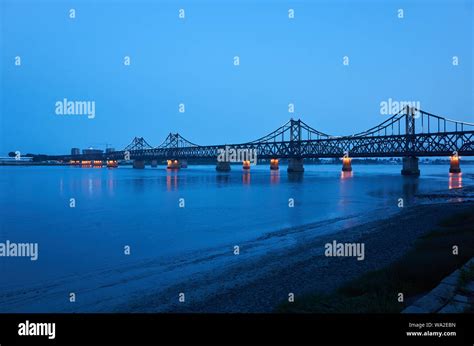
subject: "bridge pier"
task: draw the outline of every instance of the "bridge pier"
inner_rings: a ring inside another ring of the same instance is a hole
[[[270,162],[270,169],[273,170],[279,170],[279,160],[277,159],[271,159]]]
[[[145,161],[143,160],[134,160],[133,163],[133,168],[136,169],[144,169],[145,167]]]
[[[152,168],[156,168],[158,165],[158,161],[156,160],[152,160],[151,162],[151,166]]]
[[[459,156],[457,155],[452,155],[450,159],[450,166],[449,173],[461,173]]]
[[[106,166],[109,168],[117,168],[118,166],[118,161],[116,160],[107,160],[106,162]]]
[[[175,170],[180,169],[180,164],[178,160],[167,160],[167,169],[173,169]]]
[[[420,172],[418,164],[419,159],[417,157],[413,156],[408,156],[410,157],[403,157],[403,169],[401,170],[401,174],[407,176],[419,176]]]
[[[352,160],[351,158],[346,156],[347,157],[343,157],[343,162],[342,171],[345,172],[352,172],[351,160]]]
[[[231,171],[230,162],[228,161],[217,161],[216,167],[216,171],[221,172],[227,172]]]
[[[242,166],[243,169],[246,170],[250,170],[250,161],[246,160],[244,160]]]
[[[291,173],[299,173],[304,172],[303,159],[304,158],[290,158],[288,162],[288,166],[287,171]]]

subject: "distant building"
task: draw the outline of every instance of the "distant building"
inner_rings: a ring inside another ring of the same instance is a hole
[[[82,152],[84,155],[98,154],[102,154],[103,152],[103,150],[99,149],[87,148],[89,149],[83,149]]]
[[[81,152],[79,148],[72,148],[71,151],[71,155],[73,156],[80,155],[80,151]]]
[[[106,153],[110,153],[115,151],[115,148],[106,148]]]

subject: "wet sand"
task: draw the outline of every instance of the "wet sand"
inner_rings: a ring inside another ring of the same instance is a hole
[[[402,209],[399,213],[381,220],[369,222],[353,227],[343,228],[337,232],[304,240],[286,248],[273,251],[253,259],[238,261],[222,270],[195,276],[183,283],[172,286],[161,292],[144,296],[117,307],[117,311],[151,312],[272,312],[282,302],[287,300],[290,292],[298,299],[298,295],[319,291],[327,293],[344,283],[368,271],[379,269],[397,260],[412,246],[417,238],[436,229],[440,221],[456,213],[461,212],[472,206],[474,202],[459,202],[459,191],[449,195],[454,200],[449,203],[430,203]],[[365,244],[365,260],[359,261],[354,257],[325,257],[324,252],[324,245],[335,240],[339,242],[357,242]],[[434,201],[448,196],[422,196],[425,201]],[[178,303],[178,292],[185,292],[185,303]],[[302,227],[300,231],[308,233],[308,228]],[[175,298],[170,301],[169,297]]]

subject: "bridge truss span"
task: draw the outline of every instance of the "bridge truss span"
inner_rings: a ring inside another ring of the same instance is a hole
[[[474,124],[450,119],[413,108],[407,106],[378,125],[360,133],[343,136],[330,135],[315,129],[301,120],[292,119],[275,130],[264,136],[249,142],[234,144],[210,145],[199,145],[192,142],[183,137],[178,133],[170,133],[162,143],[156,147],[151,146],[143,137],[135,137],[132,142],[121,151],[110,152],[103,154],[100,158],[118,160],[123,159],[128,153],[128,159],[135,160],[201,159],[217,159],[220,150],[227,148],[238,150],[255,150],[259,159],[292,158],[339,158],[344,156],[357,157],[410,157],[449,156],[455,154],[467,156],[474,156]],[[100,157],[83,155],[84,158],[95,159]]]

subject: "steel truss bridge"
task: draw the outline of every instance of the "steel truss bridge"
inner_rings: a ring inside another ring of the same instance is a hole
[[[318,131],[301,120],[291,120],[274,131],[260,138],[250,142],[235,144],[211,145],[197,145],[187,140],[178,133],[170,133],[161,145],[154,147],[141,137],[136,137],[123,150],[101,154],[70,156],[61,156],[62,159],[86,159],[121,160],[125,158],[132,160],[142,160],[146,161],[155,160],[161,161],[169,159],[216,159],[219,154],[219,149],[255,149],[258,159],[287,158],[339,158],[346,155],[354,158],[371,157],[409,157],[450,156],[454,154],[465,156],[474,156],[474,124],[449,119],[407,106],[397,113],[371,129],[358,133],[346,136],[339,136],[331,135]]]

